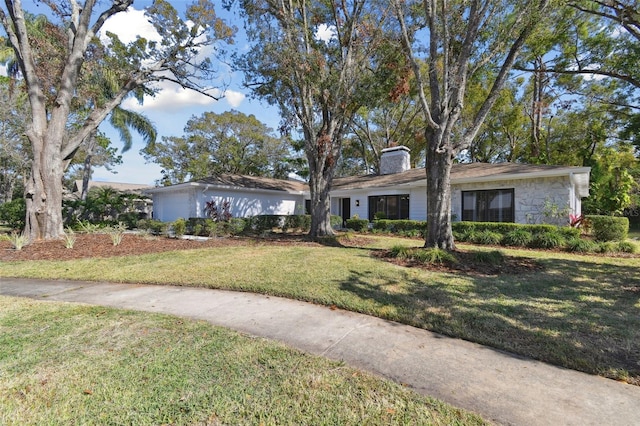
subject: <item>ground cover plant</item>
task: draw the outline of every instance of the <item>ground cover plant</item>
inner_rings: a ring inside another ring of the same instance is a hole
[[[383,254],[400,245],[419,247],[423,240],[371,235],[348,234],[338,239],[312,242],[301,237],[213,239],[203,243],[163,238],[150,241],[142,238],[128,249],[125,256],[67,260],[34,260],[39,249],[29,246],[20,251],[4,250],[0,276],[14,276],[184,285],[258,292],[314,302],[369,314],[477,342],[566,367],[636,384],[640,384],[640,273],[640,258],[637,254],[593,255],[500,247],[500,254],[474,254],[487,248],[461,244],[461,266],[472,261],[491,265],[482,271],[436,267],[419,267],[390,261]],[[46,258],[53,259],[77,251],[65,249],[59,240],[57,248]],[[105,237],[94,254],[108,256],[107,249],[116,250]],[[79,238],[75,245],[87,257],[93,251]],[[134,237],[126,234],[121,245],[124,250]],[[159,252],[165,240],[174,251]],[[509,262],[519,259],[524,263],[521,267]],[[28,261],[11,260],[11,255]]]
[[[484,424],[479,417],[426,397],[420,396],[404,387],[345,366],[341,363],[307,355],[279,344],[246,336],[199,321],[192,321],[170,316],[72,304],[52,303],[0,296],[0,425],[125,424],[146,425],[169,424],[317,424],[320,418],[324,424]]]

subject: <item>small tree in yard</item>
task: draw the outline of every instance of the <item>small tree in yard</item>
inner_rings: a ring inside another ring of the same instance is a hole
[[[160,42],[140,38],[125,46],[113,33],[104,34],[109,41],[104,45],[97,36],[106,20],[132,6],[135,0],[112,0],[108,2],[68,0],[43,0],[38,2],[49,7],[58,24],[49,23],[44,34],[34,35],[27,24],[28,18],[24,11],[20,0],[13,0],[0,7],[0,22],[15,53],[15,57],[28,94],[31,111],[26,133],[33,155],[31,171],[26,186],[26,233],[30,240],[58,238],[63,235],[62,200],[62,182],[65,166],[81,145],[127,96],[135,95],[141,101],[144,94],[154,94],[158,88],[152,84],[162,81],[172,82],[215,98],[220,92],[201,85],[204,81],[214,79],[215,73],[209,58],[201,58],[198,54],[201,49],[223,39],[229,41],[233,31],[218,18],[210,1],[201,0],[187,9],[186,16],[190,23],[182,20],[167,0],[157,0],[146,10],[149,20],[160,36]],[[91,112],[73,125],[75,131],[69,132],[70,124],[79,118],[73,113],[80,110]],[[91,90],[101,90],[100,96],[92,95]],[[97,86],[91,82],[105,82]],[[45,45],[37,41],[49,41]]]
[[[427,216],[428,226],[425,247],[437,247],[449,250],[455,249],[451,226],[451,202],[450,173],[455,157],[470,145],[478,133],[490,110],[497,100],[518,55],[530,34],[542,20],[548,0],[513,1],[509,0],[462,0],[442,1],[393,0],[403,48],[415,75],[420,102],[426,125],[424,132],[426,143]],[[470,106],[467,90],[475,77],[483,74],[488,89],[484,98],[475,109]]]

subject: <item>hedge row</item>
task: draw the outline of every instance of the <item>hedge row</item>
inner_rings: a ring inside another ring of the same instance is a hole
[[[620,217],[596,215],[586,215],[585,218],[588,222],[592,230],[592,234],[597,241],[623,241],[628,237],[629,223],[629,219],[626,217]]]
[[[304,232],[309,232],[311,225],[311,215],[260,215],[248,218],[232,218],[228,221],[215,221],[209,218],[190,218],[186,220],[181,218],[171,223],[154,220],[142,220],[138,222],[138,228],[148,230],[152,233],[158,235],[171,233],[178,236],[186,234],[204,236],[238,235],[244,233],[256,233],[269,232],[275,229],[284,231],[297,230]],[[342,217],[331,215],[331,226],[338,229],[342,224]]]

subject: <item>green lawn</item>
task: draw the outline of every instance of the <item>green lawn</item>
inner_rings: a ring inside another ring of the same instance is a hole
[[[169,316],[71,304],[52,303],[0,296],[0,425],[85,425],[118,424],[132,425],[305,424],[361,425],[450,424],[466,425],[483,424],[482,420],[476,416],[429,398],[421,396],[399,385],[347,367],[340,363],[306,355],[276,343],[249,337],[204,323]]]
[[[640,258],[572,255],[568,253],[502,249],[506,255],[535,258],[544,269],[516,275],[480,276],[441,273],[397,266],[371,256],[371,248],[391,247],[396,244],[421,245],[421,241],[369,236],[367,247],[287,246],[262,244],[137,256],[64,262],[17,262],[4,264],[0,275],[9,276],[171,284],[240,290],[276,295],[315,302],[373,315],[485,344],[573,369],[637,383],[640,375],[640,287]]]

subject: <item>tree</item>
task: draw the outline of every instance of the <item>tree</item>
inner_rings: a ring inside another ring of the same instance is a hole
[[[396,84],[392,79],[381,79],[380,74],[393,75],[395,71],[385,65],[384,53],[394,52],[388,47],[391,40],[383,37],[382,26],[386,18],[385,10],[375,7],[385,4],[367,0],[324,1],[244,0],[240,4],[247,19],[248,35],[253,44],[250,50],[237,64],[245,73],[247,85],[252,88],[254,94],[279,107],[286,131],[300,126],[309,169],[312,220],[310,235],[316,237],[333,234],[330,222],[330,207],[329,192],[341,151],[342,141],[357,110],[368,103],[375,94],[382,93],[389,84]]]
[[[225,173],[282,178],[286,178],[290,170],[287,160],[290,155],[287,140],[272,135],[272,130],[252,115],[246,115],[237,111],[220,113],[206,112],[199,117],[192,117],[187,123],[184,129],[185,137],[163,137],[161,143],[149,144],[141,151],[147,161],[152,161],[163,167],[164,184],[173,184]]]
[[[25,129],[24,125],[25,119],[28,115],[28,109],[27,100],[23,92],[11,87],[10,80],[6,77],[0,77],[0,204],[13,200],[18,193],[22,193],[23,186],[27,175],[31,157],[29,148],[24,133]]]
[[[104,46],[96,36],[107,19],[124,11],[133,4],[133,0],[111,0],[104,10],[99,10],[97,0],[86,0],[81,4],[76,0],[42,1],[61,22],[57,25],[47,25],[45,38],[32,36],[21,0],[5,1],[5,8],[0,8],[0,21],[12,46],[29,98],[31,113],[26,132],[33,154],[30,176],[26,186],[26,233],[30,240],[58,238],[63,233],[62,206],[62,180],[65,164],[98,126],[126,97],[135,93],[140,99],[143,93],[152,94],[157,90],[152,84],[162,81],[169,81],[216,98],[218,93],[201,84],[212,79],[216,74],[210,58],[202,58],[198,53],[204,47],[211,46],[218,40],[230,40],[233,31],[216,16],[212,3],[202,0],[188,8],[186,14],[189,23],[181,20],[173,7],[165,0],[157,0],[147,10],[147,16],[161,38],[160,42],[140,38],[126,46],[113,34],[105,34],[110,41]],[[88,96],[80,90],[84,81],[90,89],[89,80],[96,77],[101,81],[111,81],[107,87],[114,89],[98,97]],[[73,133],[69,133],[69,123],[74,120],[73,112],[83,104],[90,112]],[[40,45],[41,40],[48,42],[45,46]]]
[[[426,165],[427,181],[427,216],[428,228],[424,246],[455,249],[451,228],[451,203],[450,172],[455,157],[471,145],[505,84],[515,61],[529,35],[543,18],[543,13],[547,6],[548,0],[533,0],[525,2],[465,0],[446,2],[431,0],[422,2],[394,0],[394,6],[399,23],[403,48],[412,66],[418,87],[419,98],[426,125],[424,132],[427,143]],[[476,110],[465,109],[469,84],[475,74],[487,69],[489,90]],[[421,68],[419,60],[421,51],[428,52],[426,72]],[[424,37],[424,45],[419,42]]]

